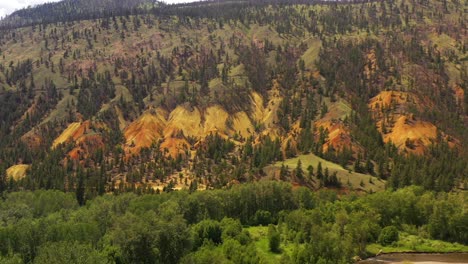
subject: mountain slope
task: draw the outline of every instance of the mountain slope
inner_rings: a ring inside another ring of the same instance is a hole
[[[153,186],[188,186],[193,182],[199,182],[211,188],[222,187],[233,183],[257,180],[265,176],[264,168],[270,164],[311,152],[346,170],[379,177],[395,188],[415,183],[437,191],[466,187],[467,163],[467,75],[466,30],[459,1],[449,1],[445,4],[433,1],[304,4],[299,1],[286,4],[272,4],[268,1],[251,4],[242,2],[198,3],[188,5],[141,7],[148,2],[127,2],[115,6],[116,1],[101,1],[89,6],[91,13],[76,7],[69,8],[72,15],[61,12],[73,2],[65,1],[54,5],[46,21],[43,6],[20,11],[3,22],[27,14],[31,21],[4,27],[0,47],[0,157],[1,171],[18,164],[31,164],[26,176],[16,184],[24,188],[52,188],[76,190],[76,181],[85,170],[89,174],[86,183],[89,197],[95,195],[98,185],[107,190],[149,189]],[[137,6],[142,8],[126,15],[105,13],[111,10],[129,10]],[[100,14],[93,20],[83,13],[93,14],[94,10]],[[300,183],[296,178],[287,176],[284,180]],[[221,13],[220,6],[233,7]],[[87,2],[75,1],[77,5],[86,6]],[[16,28],[30,23],[35,25]]]
[[[161,4],[159,1],[153,0],[94,0],[65,0],[55,3],[47,3],[19,10],[6,17],[0,21],[0,28],[15,28],[39,24],[46,24],[59,22],[74,21],[120,15],[127,15],[133,12],[142,12],[148,9],[155,8]]]

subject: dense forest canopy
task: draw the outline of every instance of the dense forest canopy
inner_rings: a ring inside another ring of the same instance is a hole
[[[341,4],[348,3],[371,2],[368,0],[295,0],[241,0],[237,1],[225,0],[210,0],[198,1],[190,3],[174,4],[167,4],[163,1],[149,0],[131,0],[117,1],[95,0],[66,0],[56,3],[48,3],[22,9],[15,12],[0,21],[0,28],[5,29],[22,27],[37,24],[44,24],[75,21],[100,18],[111,16],[131,15],[146,14],[153,13],[159,16],[165,16],[183,13],[189,8],[191,13],[198,13],[203,15],[224,17],[233,11],[238,12],[242,9],[254,6],[303,4]],[[218,11],[221,7],[224,12],[212,12],[214,6]]]
[[[351,195],[338,198],[334,191],[312,192],[305,188],[292,189],[288,184],[276,182],[262,182],[236,186],[231,189],[190,193],[184,191],[158,195],[137,195],[129,193],[120,195],[104,195],[89,202],[80,208],[73,194],[56,191],[41,191],[9,193],[0,204],[0,260],[5,263],[328,263],[352,263],[355,256],[366,257],[366,246],[373,243],[392,244],[411,236],[420,236],[419,241],[430,238],[468,244],[467,215],[463,208],[466,203],[466,195],[429,192],[419,187],[408,187],[395,192],[387,191],[362,197]],[[273,257],[264,253],[259,245],[266,241],[270,250],[284,253]],[[258,230],[268,231],[264,236],[257,237]]]

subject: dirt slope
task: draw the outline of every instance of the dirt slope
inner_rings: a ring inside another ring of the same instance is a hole
[[[15,165],[7,169],[6,174],[7,174],[7,178],[12,178],[16,181],[22,179],[26,176],[27,172],[27,171],[30,167],[30,165],[20,164],[19,165]]]
[[[382,135],[384,142],[392,142],[402,151],[418,154],[423,154],[427,147],[437,141],[437,133],[443,134],[435,125],[429,122],[417,119],[409,112],[411,107],[421,109],[424,103],[412,93],[393,91],[383,91],[369,101],[369,105],[378,128]],[[446,138],[445,134],[443,137]]]

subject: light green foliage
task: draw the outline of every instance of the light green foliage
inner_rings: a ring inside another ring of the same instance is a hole
[[[26,211],[32,214],[33,217],[41,217],[62,210],[72,210],[77,208],[78,206],[73,194],[69,193],[65,193],[58,191],[45,191],[42,190],[33,192],[14,193],[8,194],[4,203],[0,204],[2,212],[19,212],[19,216],[22,218],[28,218]],[[7,217],[14,217],[14,215],[6,216]],[[12,209],[16,207],[18,209]]]
[[[23,261],[19,255],[13,255],[15,256],[0,257],[0,263],[3,264],[23,264]]]
[[[212,246],[210,247],[203,247],[199,250],[195,252],[184,257],[181,261],[182,264],[202,264],[206,263],[221,264],[228,264],[233,263],[227,259],[222,253],[220,249],[219,249]]]
[[[110,260],[104,255],[95,250],[90,246],[76,243],[68,242],[58,242],[56,243],[49,243],[44,245],[40,248],[37,256],[34,261],[34,264],[61,264],[65,263],[74,264],[97,264],[114,263]]]
[[[462,252],[468,252],[468,246],[462,244],[456,243],[452,243],[444,241],[432,239],[424,238],[419,235],[414,235],[404,232],[399,232],[399,238],[398,242],[387,246],[384,246],[380,244],[374,243],[367,245],[366,250],[371,254],[376,254],[379,252],[387,253],[396,252],[428,252],[439,253]]]
[[[220,224],[221,224],[222,232],[222,237],[223,241],[229,238],[235,238],[241,235],[242,231],[242,226],[239,220],[234,219],[230,218],[223,218]]]

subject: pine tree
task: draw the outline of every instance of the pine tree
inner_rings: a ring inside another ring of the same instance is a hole
[[[321,180],[322,179],[323,179],[324,174],[323,176],[322,166],[321,162],[319,162],[317,168],[317,178]]]
[[[289,173],[288,167],[283,164],[285,163],[283,163],[280,170],[280,179],[284,181],[284,179],[285,181]]]
[[[85,192],[84,177],[83,173],[80,171],[77,173],[78,181],[75,193],[76,193],[76,198],[78,202],[79,205],[82,206],[85,204]]]
[[[268,228],[268,232],[269,246],[271,252],[278,253],[280,252],[280,233],[279,233],[274,225],[270,224]]]
[[[299,179],[303,179],[304,175],[304,172],[302,168],[302,163],[300,159],[299,159],[297,164],[296,171],[296,177]]]
[[[314,174],[314,169],[312,165],[309,165],[307,169],[309,178],[313,178],[312,177]]]

